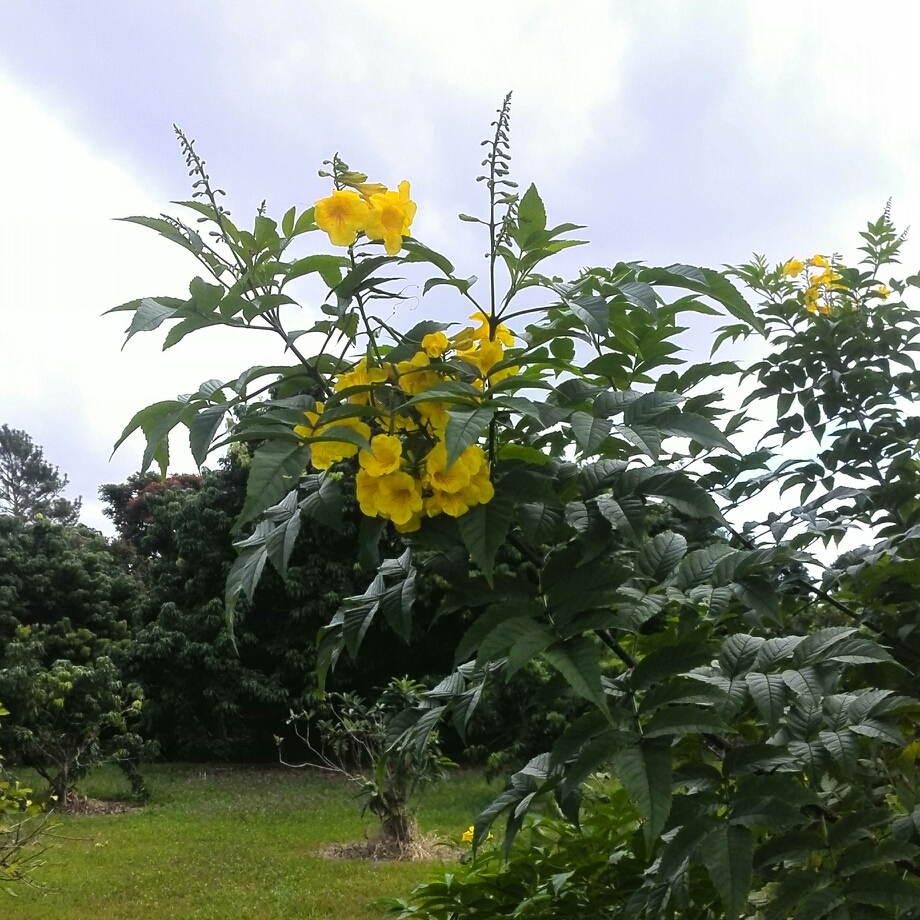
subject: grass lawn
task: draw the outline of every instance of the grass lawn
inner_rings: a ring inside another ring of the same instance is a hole
[[[361,820],[352,785],[312,772],[270,768],[156,764],[144,770],[154,794],[145,809],[125,814],[59,818],[59,847],[50,851],[36,877],[49,888],[44,893],[19,888],[14,899],[0,890],[0,916],[7,920],[159,920],[264,918],[268,920],[327,918],[346,920],[381,916],[372,903],[378,898],[404,895],[431,872],[434,863],[394,863],[331,859],[316,854],[331,843],[357,841],[374,832],[375,818]],[[427,796],[419,816],[422,833],[457,836],[471,824],[479,809],[498,792],[475,773],[457,774]],[[101,799],[127,798],[128,789],[117,769],[100,768],[80,786],[82,794]]]

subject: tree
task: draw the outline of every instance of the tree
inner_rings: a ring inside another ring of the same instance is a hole
[[[67,475],[60,476],[58,468],[45,461],[41,447],[35,445],[30,437],[24,430],[12,429],[5,424],[0,427],[0,513],[6,513],[28,522],[40,515],[63,524],[74,524],[78,519],[81,507],[81,498],[71,501],[61,495],[69,482]]]
[[[0,517],[0,694],[11,714],[0,723],[0,744],[12,761],[33,766],[63,802],[72,792],[74,784],[92,764],[110,759],[120,763],[140,795],[144,789],[135,765],[144,749],[139,737],[127,728],[139,715],[143,693],[139,687],[122,680],[121,670],[131,642],[130,623],[134,618],[142,586],[100,534],[82,526],[68,527],[41,518],[28,525],[15,517]]]
[[[407,642],[411,637],[418,572],[436,573],[450,588],[437,615],[468,622],[449,674],[399,719],[399,745],[423,742],[445,720],[464,733],[487,680],[497,672],[512,674],[540,655],[587,705],[552,746],[520,769],[475,822],[471,843],[478,851],[498,817],[505,820],[503,853],[521,847],[518,878],[470,869],[479,890],[461,904],[458,885],[446,878],[420,917],[646,916],[823,918],[915,916],[920,907],[920,812],[916,785],[915,698],[894,692],[905,674],[858,612],[845,627],[813,617],[814,599],[837,601],[809,575],[813,559],[793,540],[757,545],[725,519],[726,490],[758,468],[763,457],[738,450],[738,431],[751,419],[723,404],[719,378],[737,379],[743,371],[733,361],[690,363],[680,356],[682,323],[698,312],[728,319],[713,345],[767,328],[724,273],[682,264],[654,268],[637,261],[587,269],[569,283],[545,272],[543,262],[577,242],[572,224],[551,225],[535,185],[520,194],[510,178],[508,98],[484,147],[485,215],[462,217],[483,229],[490,264],[484,295],[445,258],[408,235],[415,211],[407,182],[390,192],[334,157],[322,173],[333,189],[300,217],[293,208],[278,223],[259,210],[251,233],[230,221],[193,146],[180,135],[196,192],[188,205],[210,228],[209,242],[181,220],[134,218],[192,252],[211,277],[191,281],[189,299],[149,298],[116,308],[133,314],[128,336],[170,322],[167,348],[192,332],[217,324],[273,332],[298,364],[252,368],[228,382],[208,381],[194,394],[141,409],[124,429],[147,434],[146,462],[167,460],[169,431],[186,424],[195,455],[204,456],[222,418],[232,418],[222,442],[247,441],[256,446],[237,532],[250,525],[227,582],[227,607],[253,596],[264,570],[287,574],[293,542],[305,517],[339,527],[345,496],[359,499],[363,556],[386,555],[366,590],[346,598],[320,636],[318,669],[321,682],[342,659],[368,656],[367,632],[379,614]],[[474,307],[473,325],[457,330],[438,320],[423,320],[404,333],[390,314],[404,291],[388,288],[396,273],[424,271],[423,297],[459,296]],[[292,302],[287,282],[315,272],[329,288],[310,355],[305,334],[286,330],[279,310]],[[569,843],[552,873],[531,872],[546,854],[529,830],[542,808],[562,815]],[[313,252],[298,259],[286,250],[320,229],[343,255]],[[604,859],[578,845],[585,824],[600,830]],[[913,522],[915,496],[907,496],[901,522]],[[496,892],[511,892],[495,911]]]

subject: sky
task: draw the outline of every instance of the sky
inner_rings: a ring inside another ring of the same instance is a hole
[[[102,316],[109,308],[144,295],[182,295],[198,268],[191,258],[144,229],[113,219],[134,214],[158,214],[189,194],[187,173],[173,134],[174,122],[194,138],[236,219],[246,224],[263,198],[271,215],[307,207],[329,190],[315,172],[333,152],[391,188],[406,177],[419,208],[412,232],[451,257],[461,274],[481,273],[483,241],[455,215],[481,210],[480,143],[504,94],[512,89],[512,175],[523,185],[536,182],[552,222],[584,223],[591,245],[569,253],[559,272],[624,260],[721,266],[764,252],[772,261],[834,250],[855,259],[859,231],[891,198],[897,227],[920,221],[920,59],[912,45],[920,29],[920,6],[914,2],[600,2],[466,2],[462,4],[209,0],[136,3],[0,0],[0,381],[0,422],[26,430],[70,479],[69,496],[83,495],[83,523],[112,533],[96,494],[99,484],[122,481],[139,466],[143,445],[135,436],[110,458],[113,445],[132,413],[148,403],[196,390],[203,379],[234,377],[244,366],[278,361],[279,351],[225,329],[196,334],[164,354],[161,333],[135,336],[123,351],[125,315]],[[175,472],[195,469],[181,437],[172,445]],[[916,271],[920,249],[908,242],[905,269]],[[459,320],[458,306],[437,301],[432,306]]]

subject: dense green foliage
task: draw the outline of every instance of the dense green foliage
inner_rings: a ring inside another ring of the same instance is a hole
[[[45,461],[41,447],[35,445],[26,431],[10,428],[5,424],[0,427],[0,514],[12,515],[24,521],[30,521],[40,517],[49,518],[63,524],[76,524],[81,507],[81,498],[72,501],[65,498],[61,494],[68,484],[68,476],[60,476],[58,468]]]
[[[132,313],[129,336],[171,322],[165,347],[208,325],[260,328],[280,335],[299,364],[247,370],[231,381],[209,381],[195,394],[142,409],[125,429],[147,435],[144,464],[167,459],[169,431],[184,423],[195,455],[204,458],[223,417],[232,421],[217,443],[256,443],[238,528],[256,521],[227,580],[227,609],[254,595],[265,569],[286,576],[303,517],[340,529],[355,469],[363,559],[384,555],[375,579],[344,601],[321,635],[317,666],[321,683],[343,660],[368,657],[368,631],[379,618],[406,640],[412,639],[416,581],[436,577],[449,586],[436,616],[464,624],[451,673],[404,716],[392,750],[412,748],[445,722],[464,735],[487,682],[540,658],[585,706],[549,749],[530,760],[477,819],[472,836],[478,850],[498,817],[506,819],[502,852],[518,854],[507,866],[474,864],[462,881],[419,891],[418,917],[588,916],[821,918],[913,916],[920,908],[914,728],[917,700],[901,693],[905,672],[879,640],[890,614],[912,628],[912,478],[897,473],[913,456],[912,429],[899,402],[915,385],[891,370],[892,355],[908,362],[916,318],[896,300],[873,319],[890,294],[877,273],[896,258],[896,235],[886,214],[867,231],[868,269],[851,270],[835,259],[740,270],[743,278],[770,293],[771,304],[756,314],[724,274],[683,264],[659,268],[631,262],[587,270],[569,284],[542,272],[542,263],[571,245],[575,224],[550,225],[535,185],[521,195],[510,180],[507,99],[485,148],[486,214],[462,218],[482,227],[488,245],[489,277],[482,300],[448,260],[407,235],[415,209],[406,183],[389,193],[336,158],[328,164],[334,193],[300,216],[291,208],[279,224],[260,211],[251,232],[238,229],[218,202],[201,160],[181,137],[197,191],[189,207],[211,227],[210,243],[180,220],[135,218],[192,252],[212,278],[192,281],[189,299],[149,298],[117,308]],[[750,419],[724,400],[719,383],[744,376],[733,362],[690,364],[679,356],[683,320],[696,312],[728,318],[713,346],[748,335],[766,336],[779,354],[755,369],[768,397],[777,392],[781,434],[796,434],[806,424],[832,444],[817,466],[781,467],[767,446],[743,456],[738,435]],[[787,481],[856,505],[836,531],[808,505],[789,512],[797,527],[772,516],[770,535],[728,521],[729,505],[793,470]],[[430,269],[425,295],[465,297],[477,325],[447,336],[448,323],[424,321],[404,333],[373,311],[378,300],[398,300],[392,273]],[[281,319],[290,280],[317,274],[330,292],[313,329],[324,338],[317,354],[305,356]],[[813,578],[812,540],[842,536],[858,521],[881,527],[882,553],[862,553],[823,589]],[[287,255],[318,223],[348,255]],[[532,811],[554,810],[562,824],[515,843]],[[837,464],[858,493],[837,492]],[[834,348],[853,352],[842,371],[833,365]],[[859,585],[880,578],[861,606]],[[917,277],[887,283],[900,295]],[[803,413],[784,421],[796,395]]]
[[[47,781],[53,794],[62,800],[71,793],[75,781],[94,764],[111,758],[122,763],[134,780],[137,793],[143,794],[143,786],[134,764],[145,746],[129,726],[139,717],[142,689],[123,680],[119,669],[130,645],[130,622],[139,601],[139,584],[100,535],[83,527],[67,527],[45,519],[26,524],[11,515],[0,517],[0,694],[11,713],[0,725],[0,745],[13,762],[31,764]]]
[[[128,483],[107,485],[100,490],[119,533],[119,545],[145,588],[134,619],[133,637],[126,658],[126,675],[143,686],[146,696],[141,725],[144,735],[157,740],[166,759],[266,760],[277,757],[274,735],[285,735],[284,724],[291,709],[300,709],[315,689],[316,637],[346,596],[365,586],[371,578],[357,566],[357,509],[345,512],[342,534],[317,521],[304,524],[293,546],[287,581],[267,572],[250,602],[245,599],[235,610],[234,636],[227,633],[223,594],[227,575],[235,559],[233,524],[244,503],[249,466],[234,460],[199,475],[171,476],[162,481],[151,474],[134,476]],[[447,670],[457,633],[428,632],[424,614],[418,620],[412,650],[378,625],[369,635],[382,654],[377,665],[341,669],[335,686],[367,697],[386,684],[392,671],[418,678]]]

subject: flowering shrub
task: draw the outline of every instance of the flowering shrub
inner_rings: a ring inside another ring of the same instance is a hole
[[[175,217],[135,218],[192,252],[212,277],[192,280],[189,299],[147,298],[116,308],[132,313],[128,336],[172,322],[164,347],[215,324],[273,331],[298,360],[294,365],[250,368],[231,381],[207,381],[197,393],[142,409],[126,427],[146,434],[145,462],[167,467],[169,431],[184,424],[199,463],[211,449],[241,441],[256,444],[226,598],[229,617],[241,592],[250,597],[267,561],[283,575],[304,514],[329,527],[340,527],[343,473],[355,471],[366,591],[346,599],[318,640],[319,683],[344,653],[355,657],[377,613],[408,639],[419,565],[448,583],[439,617],[465,613],[471,623],[456,649],[455,670],[394,722],[393,743],[409,751],[445,722],[463,735],[490,676],[515,674],[536,658],[555,673],[558,696],[578,697],[586,708],[547,750],[524,766],[476,820],[471,840],[476,854],[497,818],[506,819],[502,846],[457,881],[437,882],[403,910],[416,917],[697,916],[893,917],[920,911],[915,765],[904,746],[914,731],[915,699],[900,692],[905,674],[883,644],[885,610],[876,629],[832,592],[882,565],[871,553],[834,585],[815,583],[810,543],[842,536],[860,516],[871,526],[901,522],[885,564],[905,559],[903,606],[918,615],[911,579],[918,481],[891,475],[915,460],[892,400],[915,391],[916,376],[891,374],[888,365],[920,331],[913,313],[891,300],[876,274],[894,245],[888,218],[869,228],[870,270],[847,269],[837,258],[735,270],[769,301],[756,314],[725,274],[685,264],[654,268],[634,261],[585,270],[569,283],[547,272],[545,262],[577,241],[575,224],[550,225],[535,185],[520,194],[510,176],[508,99],[485,143],[486,216],[461,216],[486,235],[488,275],[484,297],[446,258],[408,235],[414,212],[407,185],[391,193],[332,159],[333,193],[302,214],[290,209],[278,224],[261,210],[250,233],[232,222],[192,145],[179,134],[197,190],[189,206],[213,229],[207,239]],[[691,363],[681,356],[682,321],[696,312],[726,317],[712,349],[746,335],[766,336],[777,355],[749,369],[779,408],[776,434],[790,441],[807,426],[833,444],[820,464],[783,466],[765,446],[743,455],[736,435],[751,419],[723,404],[720,380],[738,380],[743,370],[730,360]],[[851,493],[835,491],[833,463],[846,457],[853,473],[876,478],[837,519],[806,505],[738,529],[727,513],[771,481],[823,489],[831,504]],[[376,301],[399,302],[390,273],[424,270],[423,298],[460,297],[475,310],[471,328],[426,319],[405,332],[372,311]],[[289,283],[309,274],[328,288],[321,317],[306,331],[288,332]],[[347,254],[287,255],[306,233],[322,231]],[[553,808],[565,821],[514,842],[535,808]],[[398,557],[379,560],[382,535],[392,526],[402,544]],[[843,335],[848,357],[864,356],[851,367],[836,367],[832,348]],[[298,348],[306,336],[320,347],[309,356]],[[795,398],[803,413],[786,417]]]

